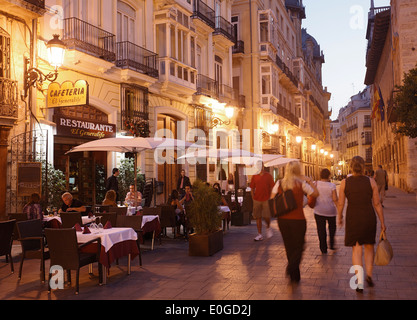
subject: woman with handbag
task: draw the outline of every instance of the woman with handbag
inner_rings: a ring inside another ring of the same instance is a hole
[[[323,169],[320,174],[320,179],[317,183],[317,188],[320,194],[316,201],[314,208],[314,215],[317,227],[318,236],[320,245],[320,249],[323,254],[327,254],[327,240],[326,223],[327,221],[329,232],[329,241],[331,250],[335,250],[334,244],[334,240],[336,229],[336,223],[337,209],[336,207],[338,200],[336,189],[336,185],[330,182],[330,171],[327,169]]]
[[[362,254],[364,246],[364,257],[366,276],[366,280],[369,286],[373,286],[372,276],[374,257],[374,246],[375,242],[377,221],[376,214],[380,221],[382,233],[386,230],[383,211],[379,195],[378,187],[375,180],[364,175],[365,160],[360,156],[356,156],[351,159],[350,168],[353,174],[341,182],[339,193],[338,210],[338,225],[343,226],[343,213],[346,197],[348,201],[346,213],[345,240],[345,246],[352,246],[352,265],[363,267]],[[358,275],[358,279],[357,292],[363,292],[363,277]]]
[[[319,197],[319,192],[312,182],[310,178],[301,175],[301,167],[298,161],[287,163],[285,171],[285,175],[283,179],[277,181],[272,191],[271,199],[274,199],[277,194],[281,194],[291,189],[296,203],[296,208],[289,212],[282,215],[277,211],[275,200],[274,205],[275,214],[278,214],[277,222],[282,236],[286,252],[288,263],[286,271],[290,278],[292,283],[298,283],[300,280],[300,272],[299,267],[301,260],[304,247],[306,228],[306,221],[303,210],[303,202],[304,194],[315,197]]]

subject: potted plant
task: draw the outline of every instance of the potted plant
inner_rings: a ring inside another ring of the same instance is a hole
[[[193,191],[192,191],[194,199],[188,207],[187,215],[191,226],[195,232],[189,236],[189,256],[210,256],[223,249],[223,233],[221,229],[221,225],[222,217],[219,212],[218,205],[220,201],[220,195],[211,187],[198,179],[193,185]]]

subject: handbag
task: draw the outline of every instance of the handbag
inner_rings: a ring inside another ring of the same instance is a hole
[[[312,196],[308,196],[307,199],[308,199],[307,203],[310,208],[314,208],[315,207],[317,198]]]
[[[280,217],[296,209],[297,208],[297,204],[292,190],[290,189],[285,191],[284,192],[280,184],[278,191],[279,189],[279,193],[275,196],[275,201],[276,217]]]
[[[392,247],[389,241],[387,240],[385,232],[381,232],[381,233],[378,245],[376,251],[374,260],[374,264],[378,266],[384,266],[389,264],[393,257],[393,252]]]
[[[314,208],[315,207],[317,198],[312,196],[307,196],[307,203],[310,208]]]

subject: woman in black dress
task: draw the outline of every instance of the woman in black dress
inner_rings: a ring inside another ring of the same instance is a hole
[[[364,246],[364,253],[366,276],[366,280],[369,286],[373,286],[372,276],[374,255],[374,248],[377,222],[375,212],[375,210],[381,224],[381,232],[386,230],[384,222],[383,210],[380,202],[378,190],[375,180],[364,175],[364,171],[365,161],[359,156],[354,156],[351,161],[350,168],[352,171],[352,175],[342,181],[340,186],[338,206],[338,222],[340,226],[343,225],[343,211],[345,203],[345,198],[349,199],[346,212],[345,245],[352,247],[352,262],[354,266],[363,266],[362,257],[362,249]],[[363,292],[363,277],[358,276],[358,284],[357,291]]]

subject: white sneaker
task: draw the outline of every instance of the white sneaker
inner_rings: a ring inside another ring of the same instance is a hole
[[[254,241],[259,241],[263,240],[263,236],[260,234],[258,234],[254,239]]]
[[[268,239],[272,237],[273,236],[273,232],[271,228],[267,228],[266,231],[266,235]]]

